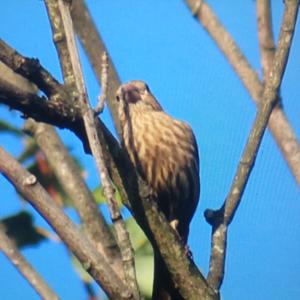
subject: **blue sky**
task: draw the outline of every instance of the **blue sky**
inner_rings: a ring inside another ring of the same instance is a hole
[[[232,69],[203,28],[191,16],[183,1],[146,1],[128,0],[104,1],[88,0],[88,4],[104,39],[123,82],[133,79],[145,80],[166,111],[175,117],[187,121],[193,128],[199,144],[201,164],[201,195],[199,207],[193,221],[189,241],[195,260],[202,271],[207,274],[210,246],[210,228],[203,218],[203,211],[207,208],[216,208],[220,207],[228,191],[256,112],[255,106]],[[300,298],[300,198],[299,190],[278,148],[268,130],[264,137],[254,168],[237,214],[229,230],[225,280],[221,291],[223,299],[249,299],[295,300]],[[43,1],[27,0],[25,5],[23,1],[7,1],[1,6],[0,36],[24,55],[39,58],[42,64],[61,81],[61,75]],[[79,280],[71,269],[66,248],[46,241],[39,248],[25,249],[24,254],[46,279],[62,299],[85,299],[85,294]],[[255,70],[261,75],[255,11],[255,1],[222,1],[209,1],[219,18],[235,39]],[[300,88],[299,84],[300,64],[300,29],[298,21],[290,58],[282,86],[283,107],[298,137],[300,133],[299,115],[300,111]],[[0,299],[38,299],[35,293],[2,255],[0,255]],[[1,204],[0,217],[15,213],[21,208],[30,209],[17,199],[14,189],[0,176]],[[60,131],[61,136],[88,169],[88,185],[96,188],[98,181],[91,158],[84,155],[80,142],[68,131]],[[84,70],[90,98],[94,104],[99,91],[95,78],[85,58],[83,58]],[[7,135],[0,135],[0,144],[16,156],[22,149],[21,142]],[[273,1],[272,6],[274,33],[277,40],[283,9],[283,1]],[[0,117],[21,126],[23,122],[18,113],[8,111],[6,107],[0,106]],[[35,213],[36,224],[46,226],[45,222]],[[103,118],[111,126],[110,115],[106,111]]]

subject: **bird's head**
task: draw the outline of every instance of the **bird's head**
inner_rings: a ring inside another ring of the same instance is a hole
[[[145,82],[137,80],[133,80],[120,86],[116,93],[116,100],[125,108],[126,106],[128,110],[134,110],[142,112],[151,111],[162,111],[162,108],[158,102],[152,94],[148,86]]]

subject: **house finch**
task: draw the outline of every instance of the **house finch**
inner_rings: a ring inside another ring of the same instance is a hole
[[[200,186],[199,177],[199,159],[196,141],[192,130],[188,124],[173,118],[163,111],[162,107],[151,93],[147,84],[141,81],[132,81],[120,86],[116,94],[116,98],[119,103],[119,116],[122,128],[122,134],[123,144],[138,173],[150,187],[157,200],[159,209],[163,212],[173,228],[177,231],[183,242],[187,242],[189,230],[189,225],[198,203]],[[154,292],[153,299],[181,299],[170,281],[170,275],[163,276],[165,268],[158,253],[155,254]],[[157,279],[165,276],[169,279]],[[166,283],[157,282],[162,280]],[[179,296],[171,296],[177,294]]]

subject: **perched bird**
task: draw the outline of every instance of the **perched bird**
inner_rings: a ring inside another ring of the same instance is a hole
[[[157,200],[159,209],[163,212],[173,228],[177,231],[185,245],[188,239],[189,225],[198,204],[200,186],[199,173],[199,160],[197,144],[192,130],[188,124],[173,118],[165,112],[150,90],[146,83],[135,80],[120,86],[116,94],[116,98],[119,103],[119,117],[122,129],[122,139],[123,145],[138,173],[149,186]],[[154,290],[152,299],[182,299],[173,284],[159,254],[155,252]]]

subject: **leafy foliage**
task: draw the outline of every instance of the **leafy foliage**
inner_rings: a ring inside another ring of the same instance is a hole
[[[13,240],[14,240],[18,248],[22,248],[26,246],[30,246],[39,244],[43,240],[45,239],[45,236],[41,234],[37,228],[33,226],[33,221],[32,217],[27,211],[22,211],[14,215],[4,218],[0,221],[4,226],[6,230],[7,235]]]
[[[18,128],[5,121],[0,119],[0,133],[9,133],[18,136],[22,136],[24,134],[21,129]]]
[[[73,206],[71,200],[64,191],[58,179],[52,170],[44,155],[34,140],[25,135],[22,130],[6,122],[0,120],[0,133],[7,133],[25,137],[24,148],[18,158],[19,161],[26,164],[29,171],[36,176],[41,184],[56,202],[63,207]],[[136,267],[137,275],[140,288],[142,294],[145,299],[150,299],[152,291],[153,271],[153,251],[150,243],[143,232],[132,217],[126,219],[126,224],[135,253]],[[28,246],[38,245],[43,240],[47,238],[50,234],[40,228],[35,227],[33,223],[33,219],[30,213],[25,211],[21,211],[14,215],[3,218],[0,222],[5,226],[8,236],[16,242],[17,247],[22,248]],[[76,257],[70,254],[72,263],[84,284],[89,287],[92,284],[93,280],[80,264]],[[101,205],[106,204],[106,200],[104,194],[102,185],[93,190],[93,195],[97,204]],[[121,210],[123,205],[119,191],[116,188],[115,197]],[[75,157],[75,161],[81,166],[79,162]]]
[[[135,220],[131,217],[126,220],[126,225],[128,232],[129,230],[130,237],[135,253],[136,269],[137,273],[138,281],[142,295],[147,298],[147,299],[151,297],[152,290],[153,274],[153,251],[150,243],[143,232],[138,225]],[[78,260],[72,255],[71,259],[75,268],[83,282],[88,283],[94,282],[90,276],[84,269]],[[97,188],[98,192],[100,192],[102,188]]]

